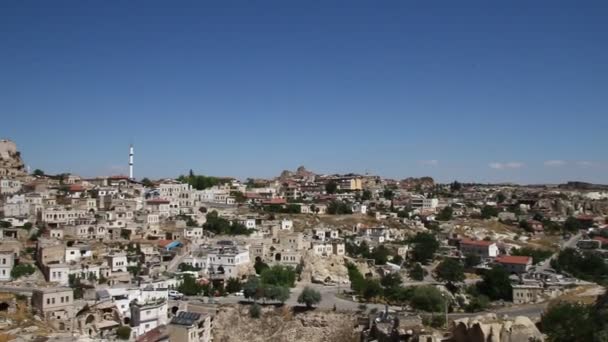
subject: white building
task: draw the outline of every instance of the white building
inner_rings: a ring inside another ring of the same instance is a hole
[[[55,282],[61,285],[65,286],[69,285],[69,277],[70,269],[68,265],[64,264],[49,264],[46,266],[47,280],[49,282]]]
[[[110,255],[106,256],[106,259],[110,268],[112,272],[126,272],[128,264],[127,257],[126,255],[121,253],[122,254],[118,254]]]
[[[491,241],[479,240],[461,239],[459,244],[460,246],[460,250],[463,255],[477,255],[483,258],[494,258],[499,255],[499,250],[496,243]]]
[[[92,258],[93,254],[92,250],[91,250],[90,246],[86,245],[75,245],[66,247],[66,251],[65,258],[66,263],[77,262],[85,258]]]
[[[42,214],[42,219],[45,223],[54,224],[74,224],[79,219],[85,218],[89,216],[87,210],[72,210],[60,207],[52,207],[43,209]]]
[[[161,325],[164,325],[168,323],[168,307],[167,300],[161,299],[156,300],[152,299],[140,304],[139,300],[130,303],[130,309],[131,313],[130,322],[132,333],[136,338]]]
[[[14,265],[14,253],[11,251],[0,251],[0,281],[10,281],[11,279],[11,272]]]
[[[30,215],[30,204],[27,203],[25,195],[14,195],[7,198],[4,204],[3,208],[5,217],[13,217],[26,216]]]
[[[282,219],[281,222],[281,230],[289,230],[293,229],[293,221],[288,219]]]
[[[21,190],[23,184],[19,181],[10,179],[0,179],[0,194],[4,195],[9,194],[13,194]]]
[[[427,198],[423,196],[415,196],[411,198],[411,204],[412,208],[416,209],[425,210],[433,210],[438,207],[439,201],[437,198]]]
[[[210,274],[223,274],[225,278],[236,277],[241,275],[240,268],[245,267],[250,263],[249,251],[240,249],[236,247],[221,247],[212,250],[208,254],[208,267],[207,269]]]

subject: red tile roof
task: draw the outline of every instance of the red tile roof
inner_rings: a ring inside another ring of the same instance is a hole
[[[81,192],[85,191],[85,189],[82,185],[76,184],[74,184],[70,186],[69,189],[70,192]]]
[[[473,240],[465,238],[464,238],[460,240],[460,244],[463,245],[470,245],[484,247],[488,247],[493,244],[495,243],[491,241],[479,240]]]
[[[153,199],[151,199],[147,201],[147,203],[154,204],[167,204],[171,202],[168,200],[157,198]]]
[[[268,200],[267,200],[262,203],[264,204],[286,204],[286,200],[282,198],[273,198]]]
[[[173,240],[158,240],[158,246],[163,247],[163,248],[167,246],[169,244],[173,242]]]
[[[594,239],[592,240],[600,241],[602,245],[608,245],[608,238],[605,238],[600,236],[596,236],[592,238]]]
[[[496,258],[495,260],[497,263],[508,264],[515,264],[526,265],[531,263],[532,259],[531,257],[527,256],[518,256],[504,255]]]

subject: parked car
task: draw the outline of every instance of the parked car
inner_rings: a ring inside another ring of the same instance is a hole
[[[174,290],[170,290],[169,293],[169,298],[172,299],[181,299],[185,296],[183,294],[179,292]]]
[[[244,296],[244,294],[243,290],[241,290],[239,291],[234,293],[235,296]]]

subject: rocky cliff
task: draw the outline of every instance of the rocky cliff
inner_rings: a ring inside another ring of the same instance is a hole
[[[13,141],[2,139],[0,142],[0,177],[9,177],[13,178],[16,177],[25,176],[26,174],[25,166],[21,157],[20,153],[17,149],[16,145]]]

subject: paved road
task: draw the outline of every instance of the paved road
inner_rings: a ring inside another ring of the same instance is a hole
[[[287,305],[292,306],[298,305],[297,298],[305,285],[317,289],[322,295],[322,301],[316,306],[323,309],[333,309],[335,304],[337,310],[344,311],[358,311],[360,303],[353,301],[344,299],[337,296],[338,290],[338,286],[325,286],[317,284],[298,284],[295,288],[291,289],[291,296],[286,302]],[[474,313],[453,313],[449,314],[450,319],[457,319],[467,317],[472,317],[488,313],[494,313],[500,316],[504,315],[513,316],[526,316],[534,320],[539,319],[546,307],[546,303],[532,304],[506,307],[484,312]],[[229,295],[231,296],[215,298],[219,303],[234,304],[241,302],[250,302],[242,296]],[[366,304],[368,309],[384,310],[385,306],[382,304]],[[394,306],[388,308],[393,311],[400,311],[402,307]],[[340,292],[348,288],[340,287]]]
[[[568,240],[560,244],[560,251],[565,249],[568,248],[574,248],[579,240],[582,238],[582,233],[579,232],[578,234],[574,235]],[[559,251],[555,253],[551,256],[551,257],[547,259],[540,265],[536,266],[536,270],[541,271],[545,271],[549,268],[551,267],[551,260],[555,259],[558,255]]]

